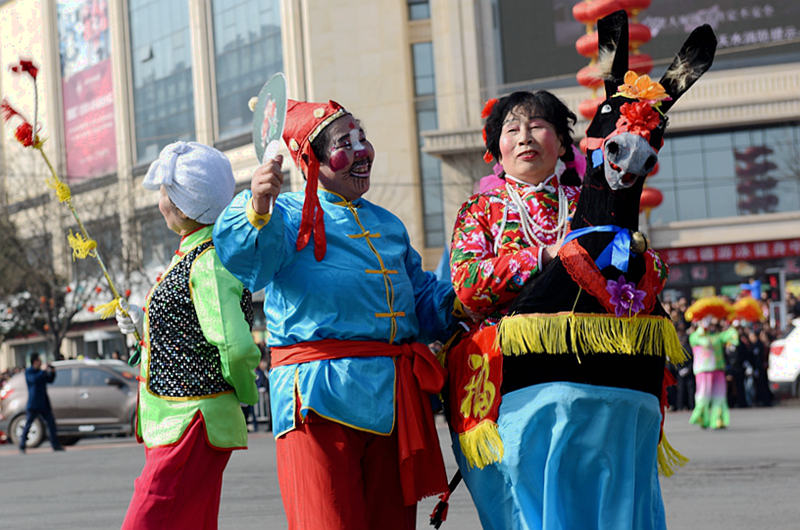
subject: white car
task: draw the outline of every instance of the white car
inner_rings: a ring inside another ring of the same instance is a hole
[[[772,342],[770,346],[769,359],[768,377],[772,391],[778,394],[790,394],[795,397],[800,397],[800,318],[792,320],[792,329],[782,338]]]

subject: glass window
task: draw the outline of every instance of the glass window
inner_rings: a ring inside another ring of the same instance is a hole
[[[647,184],[663,192],[664,202],[651,212],[651,223],[656,225],[676,221],[793,211],[800,210],[800,123],[789,123],[771,127],[732,131],[715,131],[667,138],[664,147],[659,154],[659,171]]]
[[[250,132],[252,128],[252,113],[248,106],[249,99],[257,95],[264,83],[274,74],[283,70],[281,34],[281,13],[279,0],[212,0],[212,9],[216,72],[217,104],[220,138],[223,139]]]
[[[415,20],[430,19],[430,8],[428,0],[408,0],[409,20]]]
[[[162,2],[154,0],[129,0],[132,59],[133,95],[137,163],[142,164],[154,160],[164,146],[177,140],[195,140],[191,45],[189,25],[188,3],[179,1]]]
[[[416,120],[420,151],[419,150],[424,226],[426,247],[444,246],[445,242],[444,212],[441,176],[441,161],[421,151],[424,142],[421,132],[438,129],[438,121],[435,94],[435,81],[432,42],[425,42],[412,45],[412,54],[414,70]]]
[[[169,228],[156,208],[140,214],[140,230],[142,243],[143,265],[146,271],[163,271],[169,264],[180,243],[180,237]]]
[[[49,386],[56,387],[62,387],[73,386],[73,368],[66,368],[62,369],[58,368],[57,367],[55,380]]]
[[[84,368],[80,370],[80,381],[79,386],[105,386],[107,379],[111,378],[111,374],[103,370],[92,368]]]

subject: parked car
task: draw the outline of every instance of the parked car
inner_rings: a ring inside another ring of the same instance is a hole
[[[772,391],[777,394],[790,394],[795,397],[800,397],[800,318],[792,320],[792,327],[782,338],[772,342],[770,346],[769,359],[768,377]]]
[[[69,360],[53,362],[57,374],[54,382],[47,385],[48,394],[57,425],[59,439],[63,445],[72,445],[82,437],[111,434],[132,435],[134,428],[138,389],[137,370],[130,367],[125,362],[114,360]],[[18,445],[24,428],[28,395],[24,372],[14,375],[0,390],[0,431],[7,432],[13,443]],[[31,427],[25,444],[29,447],[37,447],[46,437],[46,427],[41,418],[36,418]]]

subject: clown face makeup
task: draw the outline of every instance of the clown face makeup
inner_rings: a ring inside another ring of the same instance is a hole
[[[331,130],[326,131],[330,139],[330,144],[327,148],[328,156],[328,161],[320,165],[319,176],[320,184],[327,190],[340,194],[346,199],[351,201],[360,197],[369,190],[371,168],[375,153],[372,144],[367,140],[364,132],[356,120],[350,115],[340,117],[327,127]]]
[[[556,164],[559,158],[565,151],[553,125],[545,119],[536,116],[535,112],[530,112],[522,108],[518,107],[508,113],[503,122],[499,145],[501,155],[499,160],[505,172],[518,179],[535,185],[540,183],[554,173]]]

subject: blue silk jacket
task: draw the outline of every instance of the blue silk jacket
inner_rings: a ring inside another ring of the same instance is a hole
[[[221,262],[253,292],[265,288],[265,310],[270,346],[285,346],[326,339],[378,341],[394,344],[418,341],[425,343],[446,338],[451,325],[454,295],[449,281],[437,281],[433,273],[422,271],[420,255],[412,248],[405,226],[395,215],[361,198],[349,202],[337,194],[320,188],[318,194],[324,213],[327,252],[320,263],[314,257],[313,240],[300,252],[295,248],[305,194],[301,192],[281,194],[277,199],[272,216],[258,216],[250,205],[251,193],[248,189],[237,195],[218,219],[214,229],[214,244]],[[269,374],[274,433],[277,437],[294,428],[295,406],[299,399],[301,417],[311,410],[321,416],[354,428],[380,434],[390,434],[394,428],[395,369],[393,357],[356,357],[274,367]]]

